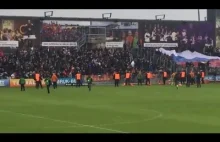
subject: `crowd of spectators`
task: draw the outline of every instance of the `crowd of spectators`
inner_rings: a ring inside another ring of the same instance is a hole
[[[114,70],[119,70],[123,72],[131,66],[131,62],[133,61],[131,53],[129,51],[122,49],[95,49],[77,50],[73,48],[47,48],[43,47],[41,48],[36,48],[32,50],[23,50],[15,49],[14,52],[7,56],[4,55],[0,57],[0,77],[5,78],[12,75],[18,77],[22,75],[28,78],[32,76],[35,71],[39,71],[42,75],[49,73],[55,72],[61,77],[70,77],[79,70],[83,75],[88,74],[98,74],[113,73]]]
[[[44,42],[76,42],[86,31],[86,27],[82,27],[78,25],[62,25],[56,22],[51,21],[51,23],[42,23],[41,36],[41,41]]]
[[[164,69],[168,71],[173,72],[178,70],[182,70],[182,65],[178,66],[172,59],[172,57],[165,55],[158,51],[152,48],[143,48],[138,50],[138,56],[133,56],[132,50],[128,50],[127,48],[109,48],[83,49],[77,50],[76,48],[64,47],[53,47],[49,48],[45,47],[41,47],[37,48],[27,50],[19,48],[13,49],[11,54],[7,55],[0,51],[0,79],[11,77],[19,78],[20,76],[24,76],[27,78],[32,78],[35,71],[39,71],[43,76],[49,73],[56,72],[59,77],[72,77],[79,71],[84,75],[92,74],[95,75],[99,75],[108,74],[112,75],[114,71],[119,71],[123,74],[128,70],[136,73],[141,70],[144,71],[150,71],[154,73],[158,73]]]
[[[215,35],[211,32],[214,31],[210,29],[210,25],[205,23],[203,24],[196,24],[191,23],[187,24],[179,24],[179,26],[171,25],[170,24],[161,22],[160,24],[145,24],[145,28],[144,41],[146,43],[152,42],[153,43],[161,43],[159,42],[166,43],[178,43],[178,50],[180,51],[189,50],[193,51],[204,52],[204,48],[206,47],[208,48],[213,47],[213,37],[211,36]]]

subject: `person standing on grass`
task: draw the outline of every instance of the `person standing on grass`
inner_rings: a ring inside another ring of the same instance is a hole
[[[163,76],[163,85],[167,84],[166,83],[166,82],[168,75],[166,71],[164,69]]]
[[[50,94],[50,88],[51,82],[50,78],[47,78],[44,80],[45,82],[48,94]]]
[[[203,71],[201,71],[201,78],[202,84],[206,83],[204,82],[205,72]]]
[[[76,75],[76,87],[80,87],[81,85],[81,74],[78,70],[78,73]]]
[[[117,72],[114,74],[115,86],[115,87],[119,87],[120,76],[119,72]]]
[[[146,85],[150,85],[149,86],[151,85],[151,81],[150,81],[152,74],[148,71],[146,74]]]
[[[196,76],[197,88],[201,88],[201,73],[199,71]]]
[[[142,79],[143,79],[141,71],[140,70],[137,76],[138,83],[138,87],[140,85],[142,85]]]
[[[93,80],[90,75],[87,77],[87,80],[89,91],[91,91],[92,82]]]
[[[57,88],[57,83],[58,79],[55,73],[54,72],[51,78],[54,90],[55,89]]]
[[[181,84],[183,85],[185,80],[186,74],[185,70],[184,72],[183,70],[181,73]]]
[[[187,79],[186,82],[186,87],[190,87],[191,81],[191,74],[189,73],[187,73],[186,78]]]
[[[191,85],[194,85],[195,83],[195,74],[192,70],[190,73],[191,77]]]
[[[21,87],[21,91],[25,91],[25,84],[26,82],[24,78],[22,76],[19,81],[20,87]]]
[[[43,89],[42,83],[41,82],[42,78],[40,74],[41,73],[36,72],[35,74],[35,78],[34,79],[36,82],[36,87],[38,90],[40,85],[41,89]]]
[[[130,82],[131,78],[131,74],[128,70],[125,75],[125,84],[124,85],[126,86],[131,85]]]
[[[180,77],[180,73],[178,72],[176,73],[175,74],[174,79],[176,88],[178,89],[179,87]]]
[[[172,72],[171,79],[171,84],[169,85],[173,85],[174,83],[174,78],[176,74],[175,71],[173,74]]]

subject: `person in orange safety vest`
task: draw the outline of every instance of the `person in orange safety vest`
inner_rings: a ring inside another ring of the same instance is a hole
[[[115,87],[119,87],[120,76],[119,72],[117,72],[114,74],[115,86]]]
[[[165,86],[166,82],[168,75],[166,71],[165,70],[161,73],[163,73],[163,83]]]
[[[202,84],[206,83],[204,82],[205,72],[203,71],[201,71],[201,78]]]
[[[125,84],[123,85],[127,86],[132,84],[130,82],[131,80],[131,74],[128,70],[125,74]]]
[[[51,79],[53,86],[54,89],[58,88],[57,87],[57,83],[58,79],[55,73],[53,73]]]
[[[184,71],[182,71],[180,76],[181,78],[181,84],[183,85],[185,81],[186,76],[186,72]]]
[[[36,72],[35,75],[34,79],[36,82],[36,87],[38,90],[40,85],[41,89],[43,88],[41,81],[42,79],[40,73]]]
[[[80,87],[81,85],[81,74],[78,70],[78,73],[76,75],[76,87]]]
[[[151,83],[150,79],[152,78],[152,74],[148,71],[146,74],[146,85],[151,85]]]

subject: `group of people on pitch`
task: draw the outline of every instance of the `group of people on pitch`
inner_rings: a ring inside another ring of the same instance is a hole
[[[47,93],[50,94],[50,86],[53,85],[53,88],[56,89],[57,89],[57,84],[58,78],[56,74],[57,73],[53,73],[51,77],[50,78],[50,74],[45,75],[47,76],[44,80],[47,90]],[[40,86],[42,90],[43,88],[42,81],[43,79],[41,75],[37,72],[36,71],[34,78],[36,85],[36,89],[39,89]],[[81,82],[81,74],[79,71],[76,75],[76,87],[80,87],[82,85]],[[19,81],[20,87],[21,87],[21,91],[25,91],[25,87],[26,81],[24,77],[21,77]],[[92,79],[90,75],[87,78],[87,80],[89,91],[91,91],[91,85],[93,80]]]
[[[190,87],[190,85],[192,85],[196,83],[197,84],[197,88],[201,88],[201,83],[204,84],[205,82],[204,83],[205,72],[201,70],[202,71],[194,72],[192,71],[187,73],[184,71],[178,72],[174,72],[171,76],[171,85],[173,85],[175,83],[176,88],[177,86],[177,90],[179,86],[185,84],[186,84],[186,87]]]
[[[49,74],[45,75],[47,76],[44,80],[47,90],[48,94],[50,94],[50,87],[52,84],[54,89],[55,89],[57,88],[57,84],[58,78],[56,74],[54,72],[50,78],[50,75]],[[42,81],[43,79],[41,75],[39,74],[41,73],[36,72],[34,76],[34,78],[36,86],[35,85],[36,89],[39,89],[40,86],[42,90],[43,88]],[[21,87],[21,91],[25,91],[25,87],[26,81],[24,77],[21,77],[19,81],[20,87]]]
[[[192,71],[187,73],[184,71],[179,71],[181,72],[176,72],[172,73],[170,77],[171,79],[171,83],[169,84],[173,85],[175,82],[175,86],[176,86],[178,90],[179,85],[187,84],[186,85],[186,87],[190,87],[190,85],[192,85],[196,83],[198,88],[202,87],[201,86],[201,81],[203,85],[204,83],[205,72],[204,71],[194,72]],[[144,76],[140,70],[137,75],[137,84],[141,86],[144,79],[145,78],[145,83],[147,85],[151,85],[151,79],[153,78],[153,74],[152,73],[148,71],[145,73],[145,77],[144,78]],[[132,75],[130,71],[127,71],[125,74],[125,81],[123,85],[126,86],[133,86],[133,83],[131,83],[131,75]],[[118,87],[121,79],[120,73],[117,71],[113,73],[113,78],[115,81],[115,87]],[[163,71],[161,71],[160,74],[162,74],[163,85],[165,85],[167,81],[169,78],[168,72],[165,70]],[[160,79],[158,83],[159,85],[160,83]]]
[[[132,73],[130,71],[126,71],[126,73],[124,75],[125,82],[124,82],[123,86],[133,86],[133,83],[131,83],[132,81],[131,82],[132,78]],[[121,77],[119,72],[117,71],[113,73],[113,78],[115,81],[115,87],[118,87],[119,85],[119,84]],[[145,73],[145,77],[146,85],[151,85],[151,79],[153,76],[153,74],[152,73],[148,71],[148,72]],[[138,85],[142,85],[144,80],[144,76],[140,70],[137,75],[137,83]]]

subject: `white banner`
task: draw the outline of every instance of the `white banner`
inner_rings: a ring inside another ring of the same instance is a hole
[[[60,47],[65,46],[72,47],[76,47],[77,46],[77,42],[42,42],[42,46],[51,46]]]
[[[166,47],[164,48],[169,47],[178,47],[178,43],[144,43],[144,47],[154,47],[158,48],[157,47],[163,48]]]
[[[106,48],[123,48],[123,42],[106,42]]]
[[[19,44],[18,41],[0,41],[0,47],[18,47]]]

